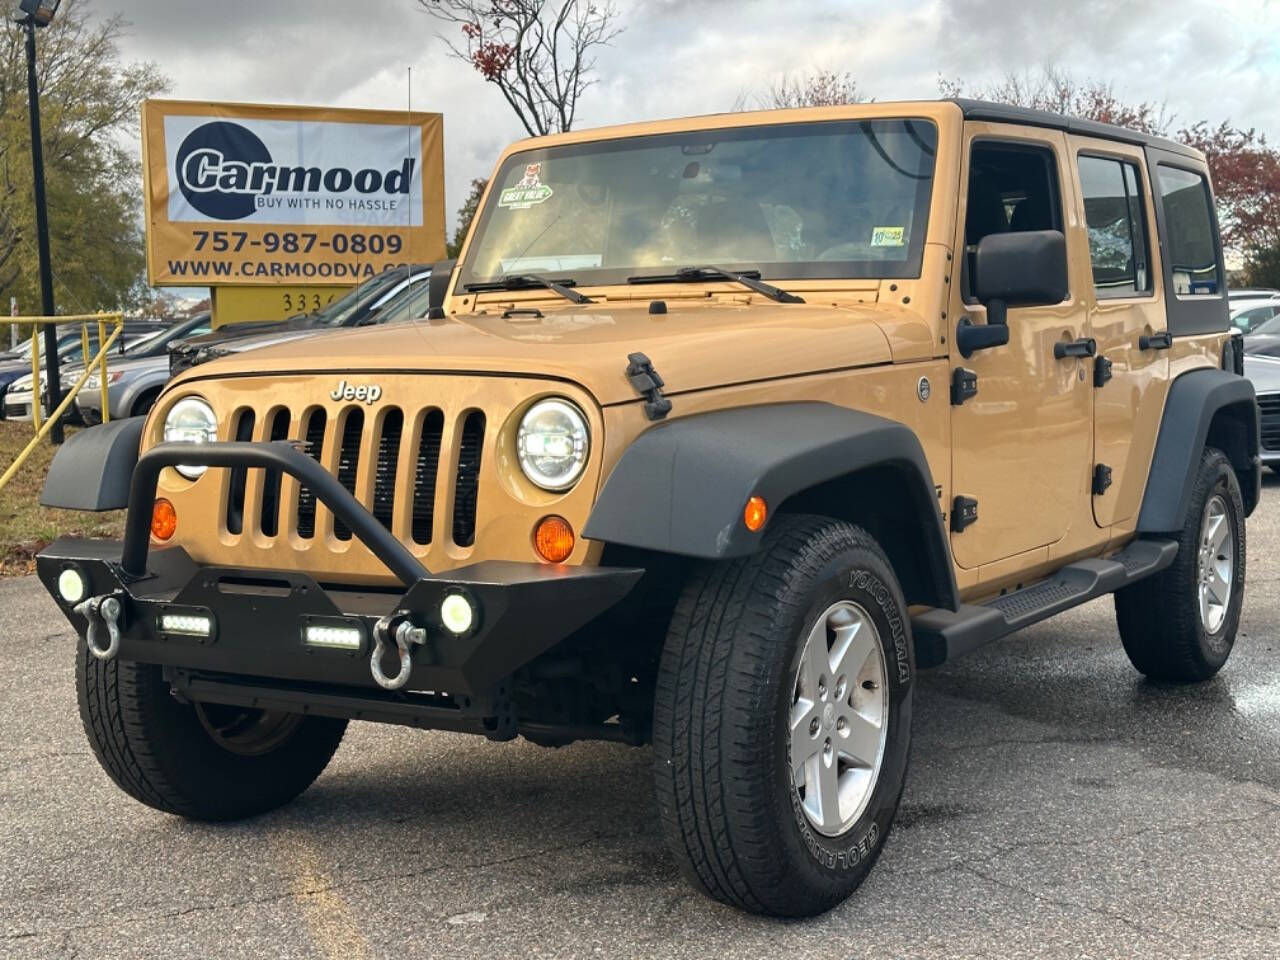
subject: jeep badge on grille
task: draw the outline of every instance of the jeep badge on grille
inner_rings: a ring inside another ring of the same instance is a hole
[[[330,396],[334,401],[351,400],[359,401],[371,405],[377,402],[382,395],[382,389],[378,384],[361,385],[357,386],[349,383],[344,379],[340,381],[335,390],[330,392]]]

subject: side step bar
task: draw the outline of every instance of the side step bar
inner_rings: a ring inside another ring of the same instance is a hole
[[[1046,579],[1004,594],[979,605],[964,604],[956,611],[934,608],[912,618],[917,666],[923,668],[936,666],[1032,624],[1138,581],[1169,566],[1177,554],[1177,543],[1171,540],[1136,540],[1118,554],[1108,559],[1086,559],[1065,566]]]

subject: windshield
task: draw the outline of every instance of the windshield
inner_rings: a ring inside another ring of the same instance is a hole
[[[425,314],[429,305],[429,283],[419,282],[407,287],[393,296],[363,321],[372,324],[394,323],[409,319],[416,319]]]
[[[768,278],[900,278],[920,275],[937,140],[936,127],[929,121],[899,119],[772,125],[608,140],[531,150],[509,157],[498,172],[459,275],[461,285],[491,283],[513,274],[538,273],[583,285],[625,283],[630,277],[670,273],[679,267],[712,264],[737,270],[757,270]]]
[[[1253,334],[1280,334],[1280,316],[1276,316],[1251,329]]]
[[[407,274],[403,269],[387,271],[364,283],[344,296],[329,303],[308,317],[317,326],[344,326],[360,311],[367,308],[373,301],[382,296],[406,279]]]
[[[165,354],[167,346],[172,342],[183,338],[203,335],[211,332],[211,320],[205,317],[199,320],[190,320],[181,322],[147,335],[129,344],[123,351],[124,355],[131,358],[142,358],[159,356]]]

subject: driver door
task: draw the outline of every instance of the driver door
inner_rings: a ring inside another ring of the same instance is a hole
[[[977,376],[977,393],[951,409],[953,502],[951,513],[951,544],[957,566],[970,570],[1023,554],[1028,564],[1048,558],[1048,546],[1064,538],[1081,515],[1093,526],[1090,508],[1093,432],[1092,359],[1085,357],[1055,358],[1055,343],[1084,341],[1090,334],[1087,308],[1073,252],[1068,299],[1055,305],[1008,308],[1009,343],[962,357],[951,337],[951,364]],[[988,234],[1051,229],[1066,232],[1070,251],[1075,217],[1066,135],[1052,130],[1035,131],[1001,124],[967,123],[963,183],[968,184],[956,248],[962,251],[959,283],[953,283],[949,315],[963,322],[986,323],[986,310],[969,293],[973,249]],[[976,520],[965,525],[961,497],[976,501]]]

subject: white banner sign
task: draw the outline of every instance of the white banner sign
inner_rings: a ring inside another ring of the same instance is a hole
[[[164,140],[170,185],[168,212],[169,222],[226,222],[301,225],[420,227],[423,223],[421,127],[341,122],[309,122],[173,115],[164,117]]]

